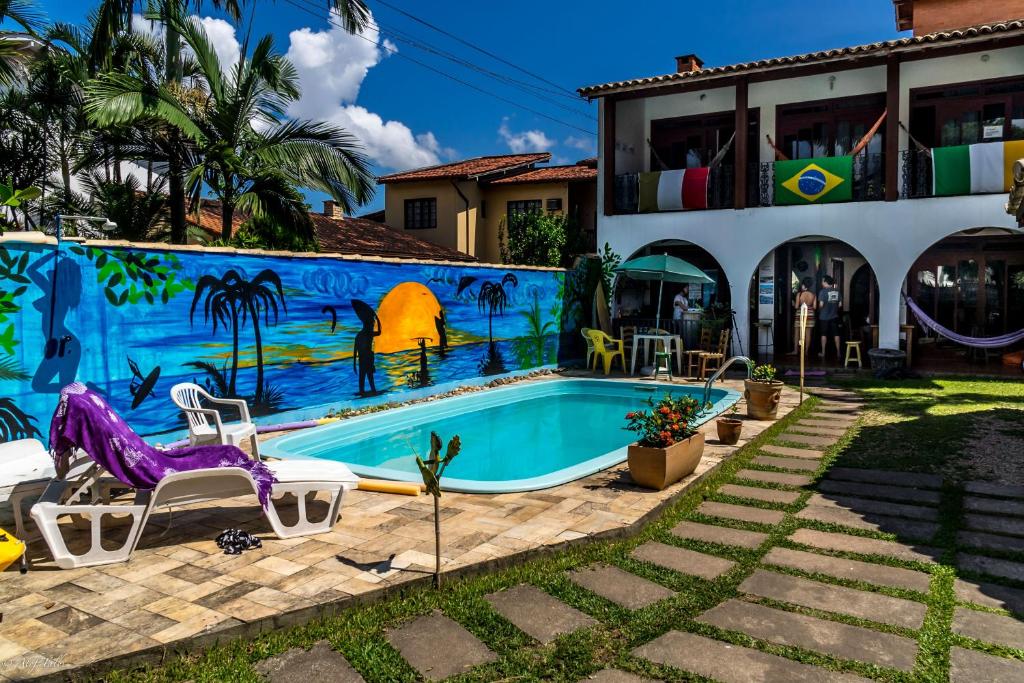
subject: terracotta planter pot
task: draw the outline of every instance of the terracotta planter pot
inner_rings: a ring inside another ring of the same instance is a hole
[[[747,413],[749,417],[758,420],[776,420],[778,405],[780,401],[783,382],[775,381],[769,383],[763,382],[757,382],[747,379],[745,383],[745,398],[747,402]]]
[[[655,448],[643,447],[635,444],[628,446],[628,463],[631,476],[638,485],[652,489],[661,490],[694,472],[701,458],[704,448],[704,434],[699,432],[686,440],[679,442],[667,448]]]
[[[738,441],[740,437],[742,428],[742,421],[734,418],[723,418],[718,419],[716,422],[717,431],[720,442],[727,445],[735,445]]]

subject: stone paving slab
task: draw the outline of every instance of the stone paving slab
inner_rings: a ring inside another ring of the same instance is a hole
[[[762,501],[772,503],[791,504],[797,501],[802,494],[797,491],[788,491],[732,484],[728,484],[721,486],[718,490],[719,493],[735,497]]]
[[[957,541],[959,545],[970,548],[987,550],[1024,552],[1024,538],[1013,536],[1009,536],[972,531],[958,531],[957,536]]]
[[[689,521],[682,521],[671,530],[674,535],[683,539],[707,542],[728,546],[733,546],[751,549],[756,549],[768,538],[768,534],[745,530],[710,525]]]
[[[649,679],[640,677],[634,674],[614,669],[604,669],[578,682],[581,683],[593,682],[602,683],[654,683]]]
[[[959,647],[952,647],[950,653],[950,683],[1018,683],[1024,679],[1024,663],[1020,660],[1013,660]]]
[[[952,624],[953,632],[972,639],[1016,649],[1024,649],[1024,623],[1013,617],[994,614],[957,606],[954,613]]]
[[[1002,609],[1024,615],[1024,589],[1013,588],[996,584],[981,582],[958,578],[954,582],[954,592],[958,600],[995,608]]]
[[[831,416],[820,418],[809,418],[801,419],[795,422],[795,426],[823,428],[846,431],[847,427],[847,420],[838,421]]]
[[[717,502],[705,501],[697,508],[697,512],[704,515],[729,519],[760,524],[773,525],[780,523],[785,517],[785,512]]]
[[[840,467],[831,467],[826,474],[828,478],[855,482],[902,486],[914,488],[940,490],[943,482],[941,475],[907,472]]]
[[[771,549],[765,556],[762,561],[767,564],[791,568],[814,574],[820,574],[840,579],[864,582],[877,585],[909,590],[927,594],[930,588],[931,576],[924,572],[802,551],[778,547]]]
[[[857,416],[861,411],[861,405],[829,404],[821,403],[815,408],[815,412],[827,414],[839,414]]]
[[[423,616],[387,633],[387,639],[403,658],[427,680],[438,681],[467,671],[473,667],[497,660],[497,656],[472,634],[458,623],[436,610],[433,614]]]
[[[744,469],[737,472],[736,477],[742,479],[796,487],[805,486],[812,482],[812,478],[806,475]]]
[[[839,440],[835,437],[827,437],[797,433],[785,432],[777,436],[778,440],[791,443],[803,444],[816,449],[823,450],[835,444]]]
[[[739,590],[745,593],[805,607],[916,630],[921,628],[927,608],[925,604],[881,594],[834,585],[799,577],[761,570],[757,570],[739,586]]]
[[[795,515],[802,519],[834,524],[860,529],[895,534],[901,538],[930,541],[939,530],[939,524],[932,522],[910,520],[847,509],[835,506],[824,506],[808,505]]]
[[[821,492],[843,494],[901,502],[910,502],[937,505],[940,501],[941,495],[938,491],[923,490],[911,488],[878,484],[870,484],[824,479],[818,483],[817,487]]]
[[[270,683],[311,683],[315,681],[328,681],[332,683],[363,683],[364,679],[359,674],[340,653],[332,649],[328,641],[320,641],[307,651],[301,648],[292,648],[281,654],[263,661],[255,666],[256,671]]]
[[[702,614],[697,620],[729,631],[739,631],[755,638],[778,644],[803,648],[835,656],[908,671],[913,669],[917,651],[917,641],[901,636],[771,608],[765,606],[732,599]]]
[[[989,532],[1012,536],[1024,536],[1024,519],[974,513],[963,514],[962,527],[972,530]]]
[[[490,594],[485,598],[497,612],[526,634],[543,644],[548,644],[560,636],[577,630],[595,625],[597,621],[588,615],[564,603],[536,587],[528,584],[521,584],[506,590]]]
[[[752,462],[757,465],[775,467],[781,469],[797,470],[809,472],[813,472],[819,468],[819,462],[809,459],[769,456],[765,455],[755,456]]]
[[[796,458],[801,458],[816,461],[820,461],[824,455],[822,451],[770,444],[767,444],[760,447],[761,451],[768,454]]]
[[[635,549],[631,554],[633,558],[658,565],[678,572],[710,580],[714,579],[729,571],[735,566],[735,562],[723,558],[694,551],[688,549],[652,541],[643,544]]]
[[[673,592],[665,587],[611,565],[596,565],[568,572],[569,579],[578,585],[620,606],[630,610],[640,609],[672,596]]]
[[[798,423],[790,425],[788,433],[796,432],[806,434],[833,438],[837,439],[845,434],[847,430],[846,426],[838,425],[833,425],[829,427],[807,425]]]
[[[827,420],[836,423],[854,424],[859,418],[859,410],[850,410],[843,412],[839,412],[827,409],[818,408],[809,415],[808,419],[823,420]]]
[[[1017,516],[1024,516],[1024,501],[1011,500],[976,496],[965,496],[963,499],[963,506],[965,510],[972,512]]]
[[[965,570],[997,577],[1006,578],[1024,582],[1024,563],[972,554],[959,553],[956,560],[958,568]]]
[[[1003,498],[1024,499],[1024,486],[1016,485],[1009,485],[992,482],[976,480],[966,482],[964,489],[966,493]]]
[[[889,541],[837,533],[825,532],[808,529],[799,529],[787,538],[794,542],[822,549],[860,554],[886,556],[906,561],[929,563],[937,561],[943,551],[937,548],[913,544],[905,544]]]
[[[678,631],[670,631],[647,644],[634,649],[633,655],[661,665],[666,665],[724,683],[755,683],[765,681],[774,681],[790,683],[853,683],[869,680],[850,674],[835,672],[750,648],[734,645],[697,635]]]
[[[829,494],[814,493],[809,498],[806,504],[822,507],[832,507],[851,510],[859,512],[926,521],[937,521],[939,517],[937,508],[917,505],[911,505],[829,493]]]

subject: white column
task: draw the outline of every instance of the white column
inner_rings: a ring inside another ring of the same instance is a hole
[[[901,291],[904,274],[886,273],[876,273],[879,289],[878,313],[879,335],[879,348],[899,349],[900,331]]]
[[[733,333],[737,341],[741,341],[744,355],[753,358],[754,352],[750,346],[749,329],[750,325],[749,312],[749,297],[750,273],[743,274],[734,270],[726,270],[731,292],[731,306],[735,312],[735,326]],[[734,342],[733,347],[734,353],[739,354],[740,344]]]

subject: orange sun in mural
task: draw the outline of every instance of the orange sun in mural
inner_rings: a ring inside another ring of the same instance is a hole
[[[427,345],[436,345],[438,336],[435,320],[440,314],[441,306],[434,294],[424,285],[414,282],[404,282],[395,286],[383,297],[377,309],[377,313],[382,329],[381,334],[374,342],[374,350],[378,353],[392,353],[418,347],[417,337],[428,337]]]

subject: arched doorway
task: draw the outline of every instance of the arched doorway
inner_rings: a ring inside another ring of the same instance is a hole
[[[806,303],[813,308],[812,328],[808,335],[807,357],[814,358],[822,352],[821,336],[825,329],[821,316],[831,314],[834,305],[825,310],[817,303],[821,297],[838,299],[836,323],[830,323],[824,364],[830,365],[843,364],[844,346],[836,352],[833,331],[839,336],[841,344],[847,341],[862,341],[862,354],[866,363],[866,350],[872,346],[873,329],[877,329],[878,305],[878,288],[872,268],[858,250],[844,242],[823,236],[808,236],[784,242],[765,256],[752,276],[750,291],[751,350],[760,362],[772,362],[780,366],[795,364],[798,335],[796,325],[800,303]],[[838,296],[826,294],[830,289],[838,292]],[[816,365],[823,362],[815,358]]]
[[[660,318],[660,327],[682,336],[685,348],[697,348],[702,327],[710,328],[714,334],[723,329],[733,329],[732,293],[724,268],[710,252],[691,242],[679,240],[664,240],[647,244],[622,261],[653,254],[668,254],[691,263],[712,279],[713,283],[684,285],[665,282],[659,310],[658,305],[659,283],[639,281],[622,276],[616,277],[613,301],[614,327],[616,334],[623,326],[636,327],[653,327]],[[678,294],[684,294],[689,307],[685,313],[677,312],[674,303]]]

